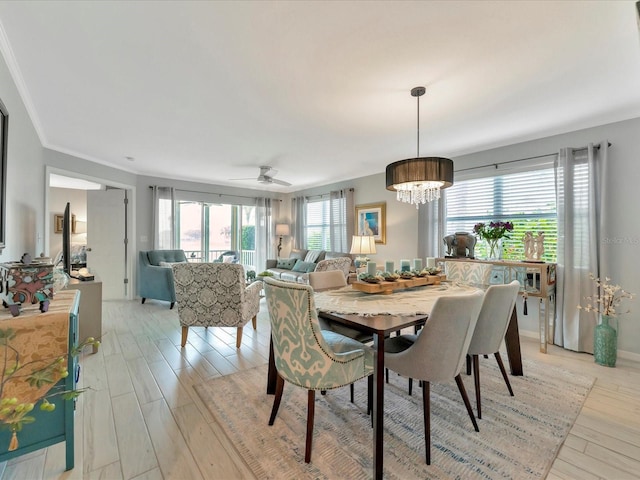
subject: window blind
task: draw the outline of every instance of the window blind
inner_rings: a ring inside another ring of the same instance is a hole
[[[446,191],[446,230],[448,234],[458,232],[473,232],[474,225],[481,222],[488,223],[492,221],[512,221],[515,229],[510,233],[510,239],[503,239],[503,258],[508,259],[524,259],[524,246],[522,240],[526,231],[532,231],[535,235],[542,231],[545,236],[545,251],[542,259],[555,262],[557,251],[557,216],[555,190],[555,177],[553,168],[546,169],[458,181]],[[479,241],[476,247],[476,255],[481,256],[487,254],[485,242]]]

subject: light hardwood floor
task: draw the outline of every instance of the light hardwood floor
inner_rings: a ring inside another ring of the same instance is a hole
[[[190,328],[188,346],[181,351],[177,312],[168,309],[168,303],[149,301],[145,304],[113,301],[103,303],[103,331],[102,346],[97,354],[86,353],[81,359],[81,386],[89,389],[80,397],[76,413],[75,469],[64,473],[64,445],[60,444],[0,464],[0,480],[17,479],[132,479],[141,480],[170,479],[249,479],[254,478],[191,387],[208,379],[266,363],[268,354],[269,326],[265,305],[261,306],[257,332],[247,325],[239,351],[235,347],[235,329],[205,328]],[[536,340],[522,337],[523,356],[598,378],[576,422],[553,464],[547,479],[613,479],[640,478],[640,364],[620,359],[617,368],[595,366],[592,356],[551,347],[548,355],[539,354]]]

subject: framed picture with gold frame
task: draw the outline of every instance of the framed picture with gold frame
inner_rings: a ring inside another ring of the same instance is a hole
[[[63,224],[64,218],[63,214],[54,214],[54,233],[63,233]],[[71,229],[71,233],[76,234],[76,218],[75,214],[72,214]]]
[[[370,204],[356,205],[355,210],[355,231],[357,235],[370,235],[374,237],[375,243],[382,244],[386,244],[386,201],[379,203],[374,203]]]

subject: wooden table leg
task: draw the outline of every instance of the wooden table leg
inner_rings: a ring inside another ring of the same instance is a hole
[[[273,342],[270,338],[269,353],[268,370],[267,393],[272,395],[275,394],[276,385],[277,377],[277,371],[275,365],[274,355],[273,350]]]
[[[505,336],[505,341],[508,359],[509,361],[511,374],[517,376],[523,376],[523,371],[521,353],[519,338],[519,332],[517,318],[517,310],[515,304],[514,306]]]
[[[376,355],[374,369],[374,387],[375,389],[373,403],[373,410],[372,414],[374,419],[373,426],[373,442],[374,478],[380,480],[383,478],[383,456],[384,452],[383,445],[384,428],[383,424],[384,406],[384,334],[376,334],[374,337],[374,347]]]

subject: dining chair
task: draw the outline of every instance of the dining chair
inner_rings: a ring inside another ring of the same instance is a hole
[[[431,465],[430,382],[445,382],[455,379],[464,403],[475,430],[479,431],[462,379],[460,375],[485,293],[480,291],[466,296],[442,297],[437,299],[426,323],[418,335],[401,335],[385,340],[385,366],[401,375],[422,380],[425,439],[426,463]]]
[[[493,267],[492,264],[467,261],[444,261],[445,271],[447,280],[457,282],[483,287],[489,286]]]
[[[244,324],[252,320],[254,330],[256,326],[256,318],[259,311],[260,293],[262,286],[262,282],[255,282],[247,286],[244,277],[244,269],[242,265],[231,263],[178,263],[172,265],[179,319],[182,329],[181,347],[186,345],[189,327],[196,326],[237,327],[236,348],[240,348]]]
[[[514,396],[499,350],[507,329],[520,287],[520,283],[516,279],[507,285],[492,285],[486,291],[475,329],[467,353],[472,358],[477,409],[477,417],[481,419],[481,399],[480,386],[479,355],[486,355],[493,354],[497,362],[511,397]]]
[[[328,270],[322,271],[310,272],[308,278],[309,284],[315,292],[325,291],[340,288],[347,286],[347,282],[344,274],[342,270]],[[319,317],[319,323],[322,330],[327,330],[334,331],[348,337],[363,343],[368,343],[373,341],[373,335],[353,329],[341,324]],[[354,385],[350,384],[350,401],[354,404]]]
[[[315,390],[325,391],[352,384],[356,381],[373,375],[374,363],[373,350],[364,344],[335,332],[320,329],[311,286],[264,277],[264,288],[271,326],[271,334],[277,377],[275,397],[268,425],[273,425],[281,402],[285,380],[288,382],[308,390],[305,462],[310,463],[313,434],[315,403]]]

